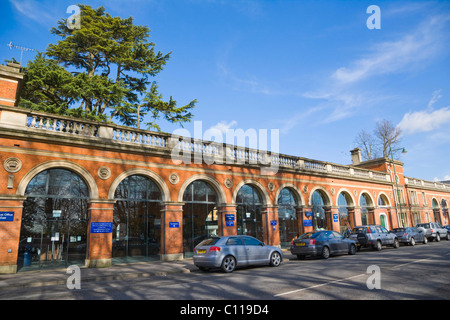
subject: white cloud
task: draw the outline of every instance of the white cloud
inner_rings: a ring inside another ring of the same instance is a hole
[[[208,130],[215,132],[220,132],[220,134],[225,134],[228,129],[232,129],[231,128],[236,126],[237,125],[237,121],[233,120],[229,122],[223,121],[222,121],[211,127]]]
[[[28,19],[43,25],[50,23],[56,23],[59,17],[53,16],[49,11],[52,6],[54,7],[53,1],[51,6],[46,2],[41,2],[34,0],[8,0],[13,5],[15,9],[28,18]],[[64,16],[65,12],[61,15]]]
[[[413,134],[417,132],[428,132],[436,129],[444,125],[448,125],[450,122],[450,105],[448,107],[436,110],[428,110],[412,112],[406,113],[403,117],[398,126],[404,134]]]
[[[446,181],[450,181],[450,175],[446,175],[442,178],[435,177],[433,180],[435,182]]]
[[[331,78],[343,85],[366,79],[372,76],[388,74],[411,69],[412,65],[430,58],[436,53],[441,43],[441,30],[446,23],[450,18],[447,16],[436,16],[423,23],[414,31],[395,41],[390,41],[378,44],[376,47],[372,48],[372,52],[365,57],[355,61],[351,67],[342,67],[338,69],[332,74]]]
[[[384,76],[398,73],[415,71],[425,66],[441,50],[448,39],[448,35],[444,31],[448,26],[450,15],[436,15],[424,21],[405,35],[393,40],[382,42],[368,49],[366,54],[339,68],[332,72],[330,76],[324,79],[318,89],[302,94],[306,98],[324,100],[319,104],[329,112],[322,119],[322,123],[330,123],[350,117],[360,108],[368,108],[382,101],[391,98],[380,92],[374,92],[370,85],[369,81],[373,81],[374,77],[382,75]],[[436,90],[429,104],[430,108],[440,97],[440,91]],[[405,121],[412,121],[416,119],[417,114],[407,114]],[[425,112],[428,118],[433,118],[435,113]],[[437,115],[446,115],[446,109],[440,112],[436,111]],[[437,123],[433,122],[428,127]],[[369,82],[369,88],[365,85]]]
[[[280,94],[282,91],[274,90],[269,84],[265,84],[263,80],[259,79],[253,75],[239,76],[234,73],[227,67],[222,63],[218,63],[217,66],[220,76],[226,81],[227,85],[231,86],[233,90],[259,94],[270,95]]]
[[[440,94],[442,90],[435,90],[432,95],[432,97],[429,102],[428,104],[428,108],[431,109],[433,104],[434,104],[443,96]]]

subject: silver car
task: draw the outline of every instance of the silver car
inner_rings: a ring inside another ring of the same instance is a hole
[[[447,229],[443,228],[439,223],[435,222],[430,222],[428,223],[421,223],[416,225],[416,229],[417,228],[421,227],[425,229],[426,236],[428,237],[430,241],[434,240],[438,242],[443,238],[447,238],[445,239],[450,240],[450,236],[447,231]]]
[[[227,273],[232,272],[238,267],[253,265],[262,265],[266,264],[276,267],[280,265],[283,259],[282,250],[276,247],[266,245],[254,237],[237,235],[235,236],[212,237],[203,241],[195,247],[193,259],[194,263],[199,269],[204,271],[213,268],[220,268]]]

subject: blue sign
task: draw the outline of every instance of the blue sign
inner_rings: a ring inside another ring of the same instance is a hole
[[[334,222],[338,222],[339,221],[338,214],[333,214],[333,220]]]
[[[234,221],[235,219],[235,215],[233,214],[225,214],[225,220],[228,221]]]
[[[111,222],[91,222],[91,233],[112,233],[113,223]]]
[[[271,220],[270,223],[270,225],[275,226],[277,225],[277,220]]]
[[[179,222],[169,222],[169,228],[179,228]]]
[[[226,222],[226,226],[229,227],[235,226],[234,225],[234,220],[227,220]]]
[[[10,211],[0,211],[0,222],[5,221],[14,221],[14,212]]]
[[[309,220],[304,220],[304,225],[305,227],[309,226],[313,226],[312,220],[311,220],[307,219]]]
[[[312,211],[309,211],[305,212],[305,217],[312,217],[313,215]]]

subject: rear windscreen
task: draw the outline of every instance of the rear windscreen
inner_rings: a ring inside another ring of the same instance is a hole
[[[352,234],[365,233],[367,233],[367,228],[365,227],[356,227],[352,229]]]
[[[317,238],[321,233],[322,232],[310,232],[306,233],[300,236],[298,239],[311,239],[309,238],[313,239]]]
[[[206,239],[201,242],[198,246],[207,246],[216,244],[217,242],[220,238],[208,238],[210,239]]]

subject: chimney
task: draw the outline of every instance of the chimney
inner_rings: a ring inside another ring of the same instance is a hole
[[[361,150],[360,148],[356,148],[352,150],[351,151],[352,163],[353,165],[357,165],[361,163]]]
[[[5,65],[0,65],[0,105],[13,106],[17,106],[19,98],[19,93],[21,85],[23,78],[23,74],[21,71],[22,65],[15,63],[9,62]]]

